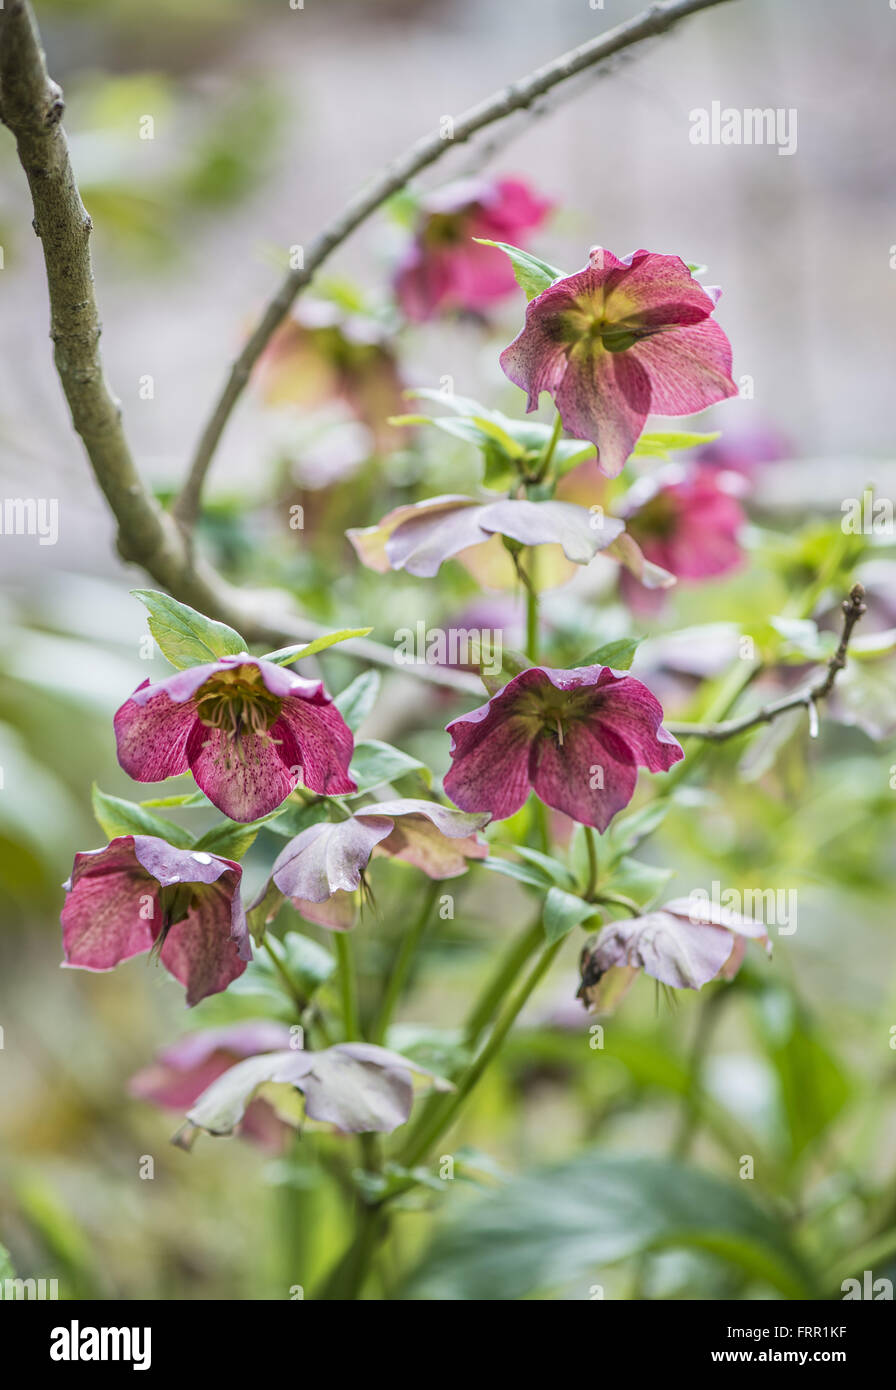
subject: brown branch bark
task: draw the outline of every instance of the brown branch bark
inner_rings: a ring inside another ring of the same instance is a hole
[[[91,222],[78,191],[61,122],[64,106],[61,88],[49,78],[35,20],[26,0],[9,0],[0,13],[0,116],[15,137],[19,158],[27,177],[34,205],[34,228],[41,241],[46,268],[54,358],[75,429],[81,439],[96,478],[118,523],[118,549],[125,560],[140,565],[156,582],[181,601],[238,629],[249,643],[273,647],[312,640],[327,630],[291,609],[283,592],[245,593],[230,586],[211,566],[191,554],[178,525],[158,504],[140,476],[123,430],[121,407],[105,379],[99,346],[101,332],[89,244]],[[407,667],[420,680],[481,696],[479,679],[469,673],[433,666]],[[343,643],[340,650],[371,664],[394,667],[393,649],[365,638]]]
[[[247,384],[253,368],[300,292],[305,288],[321,265],[365,220],[418,173],[435,163],[448,149],[464,143],[481,130],[530,105],[560,83],[642,41],[662,34],[690,15],[728,0],[670,0],[653,4],[641,14],[584,43],[506,87],[456,117],[450,140],[437,129],[419,140],[375,178],[318,237],[307,250],[302,267],[288,272],[233,364],[224,387],[203,430],[184,486],[174,505],[173,513],[185,530],[193,527],[198,516],[205,479],[229,417]]]
[[[721,742],[761,725],[771,723],[786,711],[802,707],[811,712],[817,702],[827,697],[833,688],[838,674],[845,667],[848,649],[854,627],[866,610],[864,586],[857,582],[841,606],[844,617],[840,640],[837,648],[827,664],[824,675],[807,687],[765,705],[750,715],[716,724],[690,724],[665,721],[665,727],[671,733],[680,737],[688,736],[716,742]]]

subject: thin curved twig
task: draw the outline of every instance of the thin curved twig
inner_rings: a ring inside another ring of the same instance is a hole
[[[864,586],[857,582],[841,605],[844,617],[840,640],[837,648],[827,664],[825,674],[809,686],[767,704],[749,715],[716,724],[693,724],[665,721],[665,728],[676,737],[688,736],[716,742],[724,741],[760,725],[771,723],[786,711],[802,707],[807,709],[812,720],[817,702],[827,697],[832,691],[838,674],[845,667],[848,649],[854,627],[866,610]]]
[[[651,5],[647,10],[566,53],[473,106],[456,118],[450,139],[437,129],[418,141],[374,179],[314,241],[304,257],[302,266],[288,272],[233,364],[226,383],[201,434],[186,480],[172,511],[186,531],[193,527],[198,517],[205,478],[230,415],[247,384],[253,368],[295,300],[322,264],[361,224],[418,173],[435,163],[449,148],[462,144],[485,128],[528,106],[560,83],[646,39],[658,36],[692,14],[728,0],[670,0]]]

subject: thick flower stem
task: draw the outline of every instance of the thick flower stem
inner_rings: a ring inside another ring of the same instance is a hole
[[[347,932],[336,932],[335,936],[345,1037],[347,1041],[358,1041],[361,1037],[356,978],[351,941]]]
[[[526,654],[533,663],[537,663],[538,659],[539,633],[539,597],[537,588],[534,581],[535,561],[533,551],[528,579],[526,586]]]
[[[586,901],[590,901],[596,889],[598,878],[598,862],[595,832],[592,826],[583,826],[588,862],[588,876],[582,895]]]
[[[556,448],[563,431],[563,424],[559,412],[557,412],[552,432],[540,461],[535,481],[540,483],[548,476]]]
[[[464,1044],[471,1049],[476,1047],[512,983],[543,938],[543,929],[539,915],[513,942],[482,992],[467,1020],[464,1035]]]
[[[417,920],[408,931],[403,933],[399,950],[390,970],[386,988],[371,1035],[371,1040],[376,1043],[383,1043],[395,1008],[404,989],[419,946],[430,920],[440,888],[439,882],[434,879],[425,895],[423,908]]]
[[[453,1123],[459,1111],[500,1049],[523,1008],[548,971],[563,943],[562,938],[544,949],[532,970],[509,1001],[486,1043],[458,1084],[457,1089],[423,1132],[412,1136],[405,1151],[401,1154],[401,1160],[406,1167],[414,1167]]]

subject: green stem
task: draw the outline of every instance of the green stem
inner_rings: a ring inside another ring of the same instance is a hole
[[[526,652],[532,663],[537,663],[538,659],[539,615],[539,597],[535,579],[535,554],[533,549],[530,561],[530,565],[526,587]]]
[[[351,941],[348,932],[335,932],[335,939],[338,964],[344,1028],[346,1040],[350,1041],[359,1040],[361,1035],[356,979]]]
[[[371,1040],[376,1043],[383,1043],[396,1006],[404,989],[418,948],[431,918],[436,899],[440,890],[440,883],[434,879],[425,895],[423,908],[418,918],[411,928],[403,934],[398,952],[390,970],[387,984],[371,1035]]]
[[[464,1043],[470,1050],[476,1047],[498,1008],[508,989],[543,938],[542,924],[540,916],[516,938],[507,951],[476,1002],[467,1020],[464,1033]]]
[[[586,901],[590,901],[595,891],[598,879],[598,862],[595,832],[591,826],[585,825],[584,830],[588,862],[588,873],[585,887],[583,891],[583,896]]]
[[[594,900],[598,904],[603,903],[618,906],[629,912],[633,916],[641,916],[644,909],[632,899],[624,895],[611,893],[598,893]]]
[[[543,979],[563,944],[562,938],[544,949],[533,968],[506,1006],[487,1041],[462,1078],[454,1093],[422,1132],[412,1136],[400,1160],[407,1167],[412,1167],[421,1160],[429,1149],[453,1123],[460,1109],[502,1046],[518,1016],[534,991]]]
[[[541,482],[547,475],[554,456],[555,450],[563,431],[563,424],[559,413],[556,414],[552,432],[540,461],[534,481]]]
[[[300,1017],[307,1008],[307,1001],[302,994],[285,965],[271,945],[270,938],[266,936],[263,945],[275,968],[282,979]]]

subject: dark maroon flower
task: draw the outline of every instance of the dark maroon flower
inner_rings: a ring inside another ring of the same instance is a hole
[[[138,782],[154,782],[189,771],[214,805],[233,820],[248,823],[276,809],[300,782],[319,794],[332,795],[356,791],[356,785],[347,772],[354,747],[351,733],[321,682],[305,680],[272,662],[241,654],[185,669],[155,684],[145,681],[117,711],[114,721],[120,765]]]
[[[521,180],[505,179],[496,181],[466,180],[447,186],[428,196],[421,205],[421,219],[414,238],[396,273],[395,291],[403,312],[411,321],[424,321],[447,309],[481,310],[516,289],[513,269],[501,251],[477,243],[474,238],[522,244],[525,234],[541,224],[552,206],[549,201],[539,198]]]
[[[566,429],[577,438],[589,439],[597,446],[600,469],[610,477],[619,474],[651,413],[672,416],[690,415],[738,392],[731,376],[731,348],[725,333],[711,317],[720,291],[700,285],[679,257],[638,250],[622,260],[603,248],[595,248],[585,269],[555,282],[527,304],[525,328],[500,356],[507,377],[528,393],[528,410],[534,410],[544,389],[553,397]]]
[[[250,1020],[187,1035],[162,1051],[156,1062],[131,1077],[128,1087],[130,1094],[163,1108],[182,1112],[189,1108],[216,1079],[244,1058],[288,1049],[291,1042],[291,1031],[288,1025],[269,1020]],[[248,1105],[239,1128],[239,1133],[267,1151],[281,1152],[292,1128],[279,1119],[273,1107],[260,1096]]]
[[[744,487],[738,475],[707,469],[686,473],[677,467],[637,482],[620,506],[628,532],[648,560],[672,573],[679,580],[698,581],[719,576],[739,567],[744,554],[738,538],[747,520],[738,498]],[[619,574],[623,596],[637,609],[654,606],[660,594],[648,593],[625,572]]]
[[[241,974],[253,956],[239,890],[242,871],[238,863],[199,851],[176,849],[158,837],[128,835],[114,838],[105,848],[76,854],[62,915],[65,964],[93,971],[105,971],[138,954],[153,950],[170,973],[186,987],[189,1007],[210,994],[222,991]]]
[[[614,815],[629,803],[634,792],[639,764],[654,772],[667,770],[684,756],[680,745],[662,726],[663,710],[651,692],[637,679],[600,665],[568,670],[533,667],[516,676],[486,704],[450,724],[452,766],[444,781],[445,793],[465,811],[489,811],[496,820],[508,818],[521,807],[532,789],[545,804],[603,832]]]

